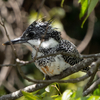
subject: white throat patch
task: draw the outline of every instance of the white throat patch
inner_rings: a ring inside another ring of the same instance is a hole
[[[28,40],[28,41],[30,44],[35,46],[38,47],[40,45],[41,42],[41,46],[41,47],[46,48],[54,47],[59,43],[57,41],[52,38],[51,38],[47,41],[43,41],[42,44],[41,41],[42,40],[37,39],[39,40],[34,39],[36,40]]]
[[[28,47],[32,47],[30,48],[34,57],[35,53],[36,55],[36,51],[32,46],[32,45],[38,47],[39,47],[40,43],[41,43],[41,48],[42,46],[44,48],[48,48],[55,47],[58,43],[58,42],[52,38],[51,37],[48,41],[43,41],[42,44],[40,39],[39,41],[39,39],[37,40],[28,40],[28,43],[24,43],[24,44],[30,46]],[[38,56],[37,54],[38,57],[42,55],[42,53],[38,52]]]
[[[51,38],[47,41],[42,42],[41,47],[46,48],[54,47],[59,43],[57,41],[52,38]]]

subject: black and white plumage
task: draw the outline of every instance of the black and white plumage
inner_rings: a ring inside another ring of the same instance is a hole
[[[70,56],[72,55],[68,56],[59,54],[60,55],[51,56],[44,58],[39,59],[35,61],[35,64],[40,71],[46,75],[51,76],[53,76],[59,74],[67,68],[72,66],[72,65],[76,64],[81,61],[82,61],[82,59],[75,46],[75,45],[70,42],[66,40],[63,40],[61,37],[61,33],[56,30],[56,29],[51,26],[50,22],[44,22],[36,21],[32,23],[24,32],[22,36],[16,39],[12,40],[13,45],[14,44],[17,43],[22,43],[26,45],[30,45],[32,49],[32,55],[33,59],[36,53],[37,48],[39,48],[39,50],[37,56],[37,57],[46,55],[59,52],[67,52],[67,53],[76,55],[76,57]],[[6,41],[5,45],[9,45],[11,43],[7,42]],[[42,43],[41,41],[42,39]],[[41,42],[41,46],[40,44]]]

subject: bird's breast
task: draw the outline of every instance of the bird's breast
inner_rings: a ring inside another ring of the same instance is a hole
[[[69,63],[65,62],[62,56],[63,55],[56,55],[58,56],[54,56],[50,57],[52,56],[46,58],[42,58],[36,61],[35,62],[36,65],[39,70],[43,73],[47,75],[52,76],[60,74],[62,71],[71,66]]]

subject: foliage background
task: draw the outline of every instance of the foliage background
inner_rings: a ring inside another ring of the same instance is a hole
[[[82,41],[83,41],[85,37],[88,32],[87,31],[89,27],[89,20],[86,20],[85,24],[84,25],[82,29],[81,27],[82,23],[85,18],[86,18],[86,13],[80,20],[79,17],[81,9],[81,6],[78,2],[78,0],[65,0],[63,5],[63,9],[61,6],[61,0],[45,0],[44,4],[42,0],[0,0],[0,15],[3,19],[4,17],[6,27],[10,37],[12,39],[20,36],[25,29],[26,29],[28,25],[38,18],[41,19],[48,20],[52,18],[53,17],[54,18],[53,27],[57,27],[60,32],[61,30],[62,36],[63,38],[71,41],[78,47],[81,42]],[[95,93],[88,95],[90,96],[84,97],[82,95],[82,88],[85,84],[87,80],[83,81],[85,82],[81,82],[74,84],[71,83],[67,84],[59,84],[55,83],[51,85],[45,89],[40,89],[42,90],[37,91],[37,93],[28,94],[24,92],[23,93],[24,97],[20,98],[19,100],[25,99],[25,97],[30,100],[34,98],[34,100],[40,99],[47,100],[51,100],[53,99],[57,100],[61,100],[61,98],[67,98],[62,100],[68,100],[68,98],[75,100],[99,100],[100,98],[100,86],[93,92]],[[21,77],[16,68],[12,67],[2,67],[4,68],[0,68],[0,96],[17,90],[34,83],[31,83]],[[80,51],[80,53],[85,54],[99,53],[100,51],[100,2],[98,2],[94,10],[94,15],[89,15],[91,16],[95,16],[95,18],[90,21],[94,21],[94,27],[89,31],[90,33],[92,29],[93,30],[93,34],[88,44],[85,40],[85,44],[87,44],[87,45],[84,49]],[[2,27],[0,25],[0,64],[5,64],[14,63],[14,55],[9,45],[6,47],[1,44],[8,40],[7,39],[7,38],[4,31]],[[37,69],[33,63],[22,67],[23,72],[29,77],[33,78],[34,79],[43,79],[43,74]],[[31,52],[26,48],[30,48],[22,45],[15,45],[16,50],[19,57],[19,59],[27,60],[31,60]],[[79,76],[81,76],[85,73],[79,72],[77,73],[72,75],[66,78],[66,79],[71,78],[75,78]],[[98,70],[97,76],[96,78],[100,77],[100,73]],[[84,11],[87,13],[89,12]],[[91,32],[90,35],[92,34]]]

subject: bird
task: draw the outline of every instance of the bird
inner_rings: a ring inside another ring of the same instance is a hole
[[[51,77],[57,75],[58,75],[68,68],[78,63],[83,60],[75,45],[69,41],[68,40],[64,40],[61,36],[61,32],[58,31],[57,28],[52,27],[51,23],[53,22],[51,21],[41,21],[37,20],[39,21],[35,21],[30,25],[28,27],[23,33],[21,36],[12,40],[11,39],[12,44],[22,44],[30,46],[32,50],[32,58],[33,60],[37,52],[37,57],[45,56],[47,57],[45,57],[35,60],[35,62],[34,62],[37,68],[43,73],[45,77]],[[10,42],[8,41],[3,44],[5,45],[10,45]],[[60,52],[65,52],[69,54],[69,55],[60,54]],[[46,56],[47,55],[54,54],[58,53],[59,51],[59,54],[51,56]],[[76,56],[71,56],[74,55]],[[37,50],[38,48],[38,52]]]

